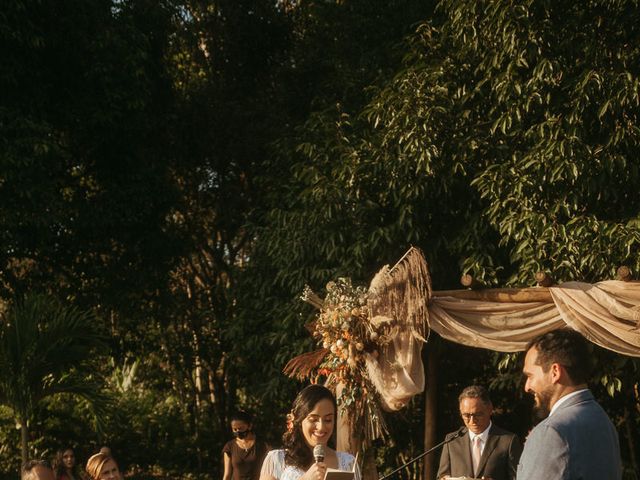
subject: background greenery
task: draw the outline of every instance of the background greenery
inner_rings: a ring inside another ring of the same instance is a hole
[[[64,445],[75,444],[82,459],[106,443],[135,477],[219,478],[222,446],[228,438],[227,418],[239,406],[256,412],[259,435],[278,445],[286,411],[299,386],[279,373],[286,360],[313,347],[304,326],[314,313],[297,298],[306,282],[321,294],[328,279],[346,275],[365,285],[382,264],[395,262],[410,244],[421,247],[427,256],[435,289],[457,288],[460,274],[469,272],[489,286],[530,286],[537,270],[549,270],[557,281],[610,279],[620,264],[640,272],[639,122],[640,10],[635,0],[565,2],[488,0],[342,0],[288,1],[6,0],[0,18],[0,298],[9,306],[29,293],[42,293],[95,316],[92,327],[107,340],[91,354],[92,373],[112,399],[98,426],[90,403],[62,393],[44,400],[33,411],[30,434],[31,455],[49,455]],[[433,336],[429,343],[438,360],[439,435],[458,426],[455,397],[462,386],[475,381],[491,384],[503,424],[524,435],[529,425],[529,406],[519,375],[518,357],[453,345]],[[597,350],[596,392],[618,426],[628,478],[634,478],[639,450],[638,361]],[[378,448],[379,467],[387,471],[422,451],[424,398],[416,398],[408,409],[394,416],[392,438]],[[19,461],[20,434],[11,411],[0,410],[0,471],[15,479]],[[402,475],[418,479],[419,467]]]

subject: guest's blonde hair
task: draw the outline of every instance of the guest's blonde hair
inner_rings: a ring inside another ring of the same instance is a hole
[[[98,480],[104,464],[110,460],[117,464],[115,460],[112,456],[102,452],[95,454],[88,459],[86,466],[86,470],[91,480]]]

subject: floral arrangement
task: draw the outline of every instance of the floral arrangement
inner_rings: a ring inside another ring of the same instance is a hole
[[[343,387],[338,389],[337,400],[339,407],[347,411],[356,427],[356,431],[364,432],[365,443],[382,436],[386,432],[380,410],[377,392],[369,377],[365,359],[367,355],[378,359],[378,349],[390,341],[388,329],[376,327],[370,322],[370,311],[367,305],[370,293],[366,287],[352,285],[351,279],[342,277],[325,285],[327,294],[323,301],[306,285],[301,298],[315,306],[320,310],[310,329],[312,334],[322,349],[307,355],[296,365],[288,364],[284,371],[300,378],[308,377],[317,383],[324,377],[326,385],[330,387]]]
[[[396,411],[404,407],[411,398],[424,389],[424,375],[420,352],[428,336],[428,303],[431,293],[431,283],[427,265],[421,250],[412,246],[391,269],[386,265],[376,273],[368,287],[354,286],[349,278],[339,278],[326,284],[326,298],[321,298],[306,285],[301,298],[320,310],[313,323],[308,327],[319,348],[291,359],[284,368],[284,374],[318,383],[322,380],[329,387],[335,387],[338,404],[350,423],[350,438],[361,440],[366,448],[374,439],[386,436],[386,431],[381,410]]]

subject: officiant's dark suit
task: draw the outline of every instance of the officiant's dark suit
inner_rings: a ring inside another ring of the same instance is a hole
[[[485,388],[477,386],[472,386],[465,389],[459,397],[460,411],[467,430],[465,434],[445,444],[442,450],[437,478],[440,479],[447,476],[456,477],[464,476],[479,478],[483,477],[495,480],[515,480],[517,467],[522,449],[522,444],[516,435],[491,423],[492,404]],[[471,436],[480,435],[483,441],[483,447],[476,472],[474,472],[472,457]],[[454,432],[449,434],[446,438],[453,436]]]

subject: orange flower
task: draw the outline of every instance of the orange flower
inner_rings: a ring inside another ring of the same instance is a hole
[[[287,431],[290,432],[293,430],[294,415],[291,412],[286,415],[286,421]]]

